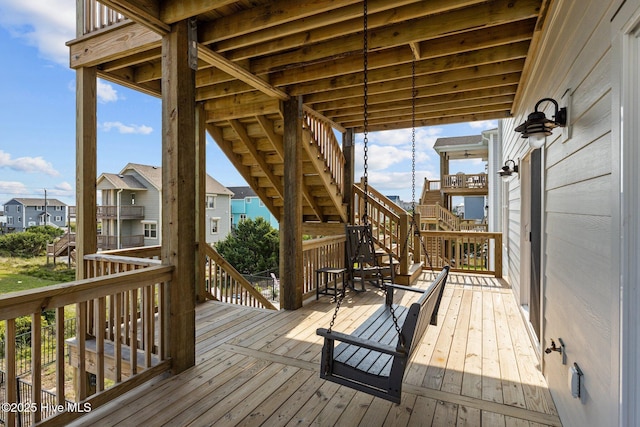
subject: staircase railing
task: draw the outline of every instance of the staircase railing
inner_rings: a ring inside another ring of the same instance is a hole
[[[304,109],[304,125],[311,133],[312,139],[323,159],[326,169],[330,174],[333,182],[337,187],[339,194],[344,194],[344,179],[345,159],[340,145],[333,131],[333,128],[327,120],[315,114],[309,109]]]
[[[208,296],[213,299],[228,303],[252,307],[257,307],[275,310],[278,309],[258,291],[230,264],[210,245],[202,245],[206,258],[204,283],[199,285],[205,287],[205,291]]]
[[[377,244],[399,261],[400,275],[408,275],[413,251],[414,239],[408,237],[410,221],[410,214],[398,205],[369,185],[367,215],[373,230],[373,237]],[[354,184],[354,198],[353,202],[354,212],[353,224],[359,223],[364,213],[364,184],[362,180],[359,184]]]
[[[461,230],[461,223],[458,217],[448,210],[439,205],[416,205],[416,211],[420,213],[423,223],[436,222],[439,227],[443,225],[450,231],[457,231]]]

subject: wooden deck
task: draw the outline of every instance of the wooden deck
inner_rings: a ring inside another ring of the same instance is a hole
[[[108,404],[85,415],[72,425],[81,426],[132,425],[207,426],[258,425],[281,426],[308,425],[376,426],[401,425],[430,426],[528,426],[561,425],[512,293],[501,280],[479,276],[451,274],[440,309],[438,326],[430,326],[405,377],[402,403],[398,405],[321,380],[318,375],[321,340],[315,334],[316,327],[328,327],[335,305],[326,297],[299,310],[274,312],[209,302],[199,306],[197,312],[197,365],[180,375],[157,378]],[[376,291],[362,293],[348,293],[336,321],[335,330],[350,332],[384,301]]]

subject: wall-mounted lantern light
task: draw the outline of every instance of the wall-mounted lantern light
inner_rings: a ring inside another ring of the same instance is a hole
[[[536,103],[534,112],[528,115],[527,121],[515,128],[515,131],[522,133],[522,138],[528,138],[531,148],[538,149],[544,145],[546,136],[551,135],[554,127],[565,127],[567,123],[567,107],[559,108],[557,101],[551,98],[544,98]],[[545,113],[538,110],[539,105],[544,102],[550,102],[554,104],[555,110],[553,120],[547,119]]]
[[[505,165],[501,168],[502,170],[498,173],[503,180],[506,181],[511,177],[513,173],[518,173],[519,169],[518,165],[512,160],[510,159],[505,162]],[[508,166],[510,162],[514,166],[512,167]]]

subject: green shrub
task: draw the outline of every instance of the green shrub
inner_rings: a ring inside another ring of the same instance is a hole
[[[0,236],[0,255],[8,256],[27,257],[35,257],[45,252],[47,244],[51,240],[47,234],[36,232],[20,232]]]

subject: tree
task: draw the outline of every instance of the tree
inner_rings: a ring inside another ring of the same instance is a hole
[[[234,232],[229,235],[223,240],[215,244],[216,250],[237,270],[243,274],[250,274],[270,270],[277,270],[279,263],[279,234],[263,217],[259,217],[255,220],[248,219],[240,222]]]

